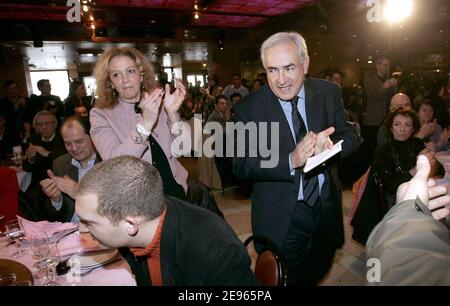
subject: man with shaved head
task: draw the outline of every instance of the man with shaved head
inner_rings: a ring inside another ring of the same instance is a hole
[[[410,100],[409,96],[403,93],[397,93],[391,98],[389,111],[392,112],[400,108],[407,110],[411,109],[412,107],[411,98]]]

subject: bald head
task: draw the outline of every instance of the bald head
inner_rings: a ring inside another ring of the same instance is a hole
[[[392,112],[397,109],[402,108],[405,110],[410,110],[412,107],[411,101],[409,97],[405,94],[401,93],[396,93],[392,98],[390,104],[390,109],[389,107],[390,112]]]

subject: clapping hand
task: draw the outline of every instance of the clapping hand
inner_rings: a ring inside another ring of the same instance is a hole
[[[40,182],[40,184],[44,193],[51,199],[55,202],[59,202],[62,201],[62,195],[55,182],[51,179],[45,179]]]
[[[184,100],[186,94],[186,90],[185,87],[182,82],[178,80],[176,83],[176,87],[173,93],[170,93],[170,87],[167,83],[165,86],[165,89],[164,106],[167,113],[170,116],[177,113],[179,108]]]
[[[291,166],[294,168],[298,168],[304,166],[306,163],[307,158],[313,156],[316,140],[317,135],[316,135],[312,132],[308,132],[303,138],[296,146],[294,150],[291,154]]]
[[[56,176],[55,176],[51,170],[47,170],[48,175],[51,180],[55,183],[59,191],[64,193],[68,195],[73,199],[75,199],[76,195],[77,185],[79,184],[73,180],[66,175],[64,177]]]
[[[335,130],[335,128],[333,127],[329,127],[329,128],[317,134],[316,138],[314,151],[314,155],[320,154],[322,152],[327,149],[332,149],[333,147],[333,143],[330,138],[329,136],[333,134]]]
[[[26,151],[27,158],[30,159],[34,159],[36,154],[38,153],[43,157],[48,157],[50,153],[50,152],[45,149],[44,147],[31,144],[30,145]]]
[[[141,123],[147,131],[151,131],[157,121],[159,115],[159,111],[162,99],[163,94],[164,92],[162,88],[158,88],[154,90],[149,94],[145,92],[139,105],[142,111],[142,119]]]

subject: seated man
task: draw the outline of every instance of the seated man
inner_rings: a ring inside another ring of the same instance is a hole
[[[76,197],[76,211],[80,219],[80,223],[87,226],[92,236],[104,245],[113,248],[119,248],[122,255],[128,262],[135,276],[138,285],[256,285],[256,280],[250,268],[251,261],[246,249],[233,231],[225,221],[213,213],[178,199],[164,196],[162,182],[157,170],[154,166],[138,158],[130,156],[120,156],[98,164],[83,177],[79,184]]]
[[[374,278],[374,285],[450,285],[450,244],[449,229],[442,223],[436,220],[442,220],[450,215],[450,198],[446,195],[447,191],[444,186],[434,186],[434,181],[427,181],[430,170],[430,165],[428,159],[421,155],[417,161],[417,173],[410,181],[399,186],[397,193],[397,204],[385,215],[383,219],[373,230],[369,237],[367,244],[367,258],[375,258],[379,260],[380,275],[378,279],[369,272]]]
[[[75,196],[77,183],[90,169],[94,167],[94,164],[100,161],[100,156],[96,154],[92,141],[89,135],[90,127],[89,121],[87,118],[75,115],[68,118],[64,121],[61,127],[61,134],[68,153],[57,158],[53,163],[53,171],[47,170],[49,178],[45,179],[40,182],[43,192],[48,196],[55,211],[51,210],[49,217],[53,220],[64,222],[71,222],[78,223],[79,221],[75,211]],[[47,203],[47,209],[51,208]]]
[[[24,171],[32,172],[32,180],[30,186],[26,192],[29,199],[29,205],[24,212],[24,216],[35,221],[45,219],[40,202],[44,201],[46,197],[42,192],[39,184],[43,179],[47,178],[47,170],[52,168],[52,164],[55,159],[63,154],[67,153],[62,140],[60,133],[56,130],[57,126],[57,119],[55,115],[48,111],[44,110],[37,113],[34,118],[33,123],[36,133],[28,139],[29,146],[26,150],[26,158],[22,165]]]
[[[26,159],[23,164],[23,170],[33,173],[32,182],[32,186],[40,184],[38,183],[47,176],[46,171],[52,167],[52,162],[58,157],[66,153],[60,133],[56,130],[57,124],[57,119],[53,113],[44,110],[37,113],[33,121],[33,126],[35,127],[36,133],[29,138],[29,145],[26,151]]]

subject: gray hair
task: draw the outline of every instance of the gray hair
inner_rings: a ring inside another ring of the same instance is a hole
[[[162,214],[167,205],[163,190],[163,185],[162,180],[156,168],[150,164],[134,156],[120,156],[97,164],[82,178],[78,186],[77,192],[77,196],[89,194],[97,195],[98,204],[97,211],[100,215],[105,216],[114,224],[116,224],[128,216],[139,217],[144,217],[148,220],[153,220]]]
[[[52,116],[54,118],[54,122],[57,123],[57,119],[55,114],[47,110],[43,110],[36,113],[36,114],[33,119],[33,126],[36,126],[36,122],[38,117],[45,116]]]
[[[281,32],[274,34],[264,41],[260,48],[261,58],[262,63],[265,68],[264,57],[264,53],[266,49],[273,47],[279,44],[286,43],[294,43],[299,51],[299,55],[301,63],[303,63],[309,58],[306,44],[305,40],[299,33],[295,32]]]

